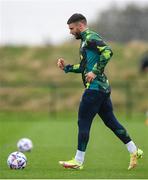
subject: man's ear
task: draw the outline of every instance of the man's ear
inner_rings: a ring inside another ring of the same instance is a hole
[[[79,29],[81,30],[83,27],[83,23],[79,22],[78,25]]]

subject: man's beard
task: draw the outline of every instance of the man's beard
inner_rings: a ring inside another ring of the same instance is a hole
[[[77,32],[78,33],[74,33],[76,34],[74,35],[77,40],[81,39],[81,34]]]

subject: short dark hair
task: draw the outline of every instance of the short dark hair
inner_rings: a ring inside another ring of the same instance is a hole
[[[87,21],[84,15],[77,13],[74,14],[68,19],[67,24],[75,23],[76,22],[80,22],[80,21],[84,23],[85,24],[87,24]]]

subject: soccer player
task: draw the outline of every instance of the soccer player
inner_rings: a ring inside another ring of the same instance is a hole
[[[78,117],[78,145],[76,153],[74,159],[67,161],[59,161],[59,164],[65,168],[78,169],[83,169],[84,158],[87,146],[89,139],[89,135],[91,127],[92,122],[95,115],[98,114],[101,118],[106,126],[112,130],[113,132],[125,145],[130,154],[130,161],[128,169],[131,169],[137,166],[137,159],[142,157],[143,151],[137,148],[137,147],[130,137],[126,130],[119,122],[116,118],[113,112],[112,102],[110,97],[111,89],[107,78],[104,72],[105,67],[111,58],[113,54],[111,47],[107,45],[99,34],[90,30],[87,25],[87,21],[85,17],[81,14],[76,13],[69,18],[67,22],[70,32],[77,40],[81,39],[80,50],[80,63],[75,65],[65,64],[65,60],[63,58],[59,58],[57,63],[58,67],[67,73],[71,72],[78,73],[82,73],[82,78],[85,88],[84,92],[82,96],[79,108]]]

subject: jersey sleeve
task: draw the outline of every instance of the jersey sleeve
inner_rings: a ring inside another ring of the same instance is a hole
[[[94,50],[94,52],[95,50],[97,54],[98,53],[100,57],[97,62],[94,66],[92,70],[93,73],[97,75],[102,74],[104,71],[104,69],[106,65],[111,58],[113,54],[113,53],[110,47],[107,45],[106,44],[102,39],[89,39],[87,42],[87,47]]]
[[[81,71],[80,62],[79,64],[71,65],[70,64],[65,66],[64,71],[66,72],[64,73],[72,72],[77,73],[81,73]]]

